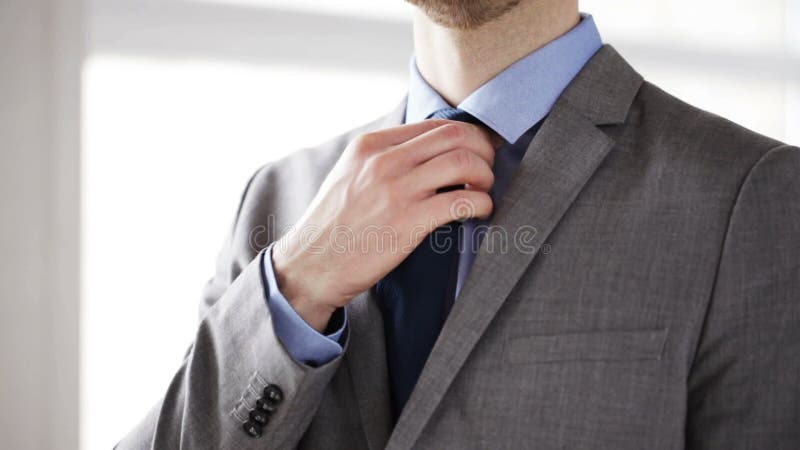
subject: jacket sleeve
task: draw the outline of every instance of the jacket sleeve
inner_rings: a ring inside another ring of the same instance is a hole
[[[329,362],[342,353],[343,349],[340,343],[347,323],[346,308],[337,309],[330,321],[326,334],[320,333],[310,326],[293,308],[280,290],[271,260],[273,245],[264,251],[263,263],[265,284],[269,293],[268,304],[275,331],[289,353],[295,360],[312,365],[321,365]]]
[[[315,367],[295,361],[276,334],[267,300],[270,295],[264,279],[263,265],[266,251],[248,253],[243,250],[242,240],[247,241],[250,225],[241,224],[242,209],[241,204],[232,232],[219,256],[215,277],[206,285],[201,306],[201,319],[192,345],[162,398],[138,426],[117,445],[118,449],[286,449],[295,447],[315,414],[327,386],[341,362],[341,354],[325,364]],[[346,329],[341,341],[347,347]],[[247,189],[242,198],[242,204],[247,203]]]
[[[751,170],[742,185],[731,215],[723,247],[713,294],[709,304],[689,378],[688,414],[686,428],[687,447],[691,449],[800,449],[800,149],[782,145],[766,153]]]

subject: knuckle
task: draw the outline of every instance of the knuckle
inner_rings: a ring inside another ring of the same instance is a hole
[[[452,162],[456,168],[464,170],[468,169],[472,166],[473,162],[471,153],[467,150],[463,149],[458,149],[451,152],[451,156]]]
[[[367,169],[374,175],[381,178],[385,177],[389,173],[391,166],[391,161],[384,155],[378,155],[373,157],[369,160]]]
[[[480,214],[480,204],[475,201],[475,197],[470,195],[466,192],[453,192],[453,194],[449,200],[449,214],[452,219],[464,219],[473,217],[477,214]]]
[[[358,153],[363,153],[367,152],[372,149],[372,147],[374,140],[374,136],[369,133],[365,133],[359,135],[355,137],[351,143],[354,149]]]
[[[442,130],[446,137],[450,139],[455,141],[459,141],[465,137],[465,130],[460,124],[452,123],[444,126]]]

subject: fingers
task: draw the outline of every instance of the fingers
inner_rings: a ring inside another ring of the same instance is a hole
[[[443,153],[456,148],[464,148],[471,151],[492,165],[494,160],[495,151],[490,141],[488,131],[478,126],[468,123],[445,120],[435,119],[423,121],[439,125],[394,147],[389,151],[402,156],[407,164],[415,166],[431,159]]]
[[[438,189],[455,185],[462,185],[467,184],[472,189],[488,191],[494,182],[494,176],[490,164],[480,158],[475,152],[460,148],[440,154],[416,167],[403,176],[401,184],[409,190],[419,192],[424,196],[430,196]]]
[[[425,226],[429,227],[428,233],[437,227],[456,220],[463,220],[473,218],[488,218],[492,212],[493,206],[490,196],[486,192],[467,190],[456,190],[434,195],[419,203],[420,217],[425,217],[433,220]]]
[[[383,150],[392,146],[404,143],[416,137],[442,125],[443,120],[428,120],[420,122],[393,127],[367,133],[357,136],[352,143],[360,150],[370,151],[371,150]]]

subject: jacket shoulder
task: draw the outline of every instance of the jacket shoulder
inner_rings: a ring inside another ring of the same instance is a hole
[[[783,145],[780,141],[756,132],[725,118],[692,105],[666,92],[652,83],[644,81],[631,109],[631,115],[642,125],[654,131],[668,147],[679,143],[682,148],[693,149],[700,156],[706,156],[722,160],[757,160],[770,150]]]
[[[605,161],[606,170],[597,172],[597,185],[612,190],[624,185],[626,190],[619,193],[621,198],[636,199],[653,211],[657,211],[665,220],[672,213],[676,226],[683,226],[687,210],[717,212],[715,227],[724,227],[726,218],[730,214],[742,187],[749,175],[764,157],[774,150],[786,146],[777,140],[760,134],[719,116],[691,105],[673,96],[646,80],[640,87],[621,125],[603,126],[603,130],[616,142],[614,148]],[[784,157],[776,164],[789,164]]]

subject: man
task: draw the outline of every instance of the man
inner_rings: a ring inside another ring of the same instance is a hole
[[[611,46],[603,45],[590,15],[579,15],[577,0],[415,0],[415,48],[408,98],[389,115],[313,149],[300,152],[260,169],[247,185],[231,235],[219,259],[216,276],[206,287],[196,339],[163,399],[118,448],[333,449],[385,448],[800,449],[800,160],[800,151],[689,106],[644,81]]]

